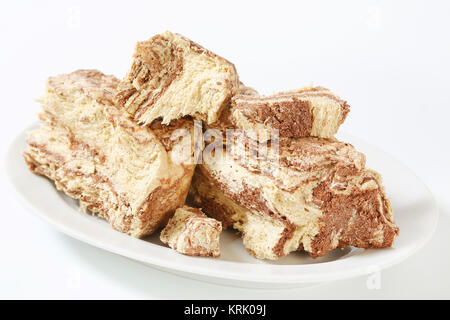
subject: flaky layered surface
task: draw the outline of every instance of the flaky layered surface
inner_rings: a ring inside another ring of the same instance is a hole
[[[204,155],[202,164],[197,167],[191,187],[190,198],[194,204],[200,206],[209,214],[223,223],[224,227],[231,226],[241,232],[246,248],[256,257],[262,259],[276,259],[284,256],[293,251],[303,249],[310,253],[312,257],[322,256],[338,247],[352,246],[366,248],[391,247],[398,233],[398,228],[394,223],[391,205],[385,195],[379,174],[365,168],[365,158],[350,145],[333,140],[316,138],[280,139],[279,147],[269,145],[255,151],[252,141],[242,133],[237,133],[232,147],[228,146],[226,150],[216,149],[210,156]]]
[[[207,217],[200,209],[187,206],[177,209],[174,215],[169,221],[165,228],[161,232],[160,238],[162,242],[167,244],[173,249],[184,254],[193,256],[220,257],[219,237],[222,231],[222,226],[220,222],[212,218]]]
[[[167,221],[176,209],[184,204],[194,168],[191,148],[193,124],[188,120],[179,120],[166,127],[154,122],[152,128],[139,126],[129,119],[122,110],[113,105],[112,99],[119,81],[112,76],[107,76],[96,70],[80,70],[73,73],[50,78],[47,84],[47,92],[40,100],[42,107],[39,115],[42,122],[39,129],[30,132],[24,157],[31,171],[49,178],[55,182],[57,188],[73,198],[78,199],[81,207],[109,221],[113,228],[136,237],[140,237],[150,234]],[[179,150],[185,151],[181,156]]]
[[[349,107],[347,103],[328,90],[322,87],[308,87],[299,90],[282,92],[269,96],[259,96],[255,94],[246,94],[246,91],[233,97],[230,119],[235,126],[246,131],[249,136],[255,140],[264,141],[270,140],[275,129],[280,138],[296,138],[313,136],[315,137],[330,138],[334,136],[340,126],[344,121],[349,111]]]
[[[163,34],[157,35],[147,41],[139,42],[136,46],[131,69],[125,79],[120,83],[115,99],[117,105],[123,107],[137,121],[147,125],[157,118],[161,118],[164,125],[174,119],[189,115],[209,123],[216,122],[223,108],[230,103],[231,97],[237,92],[239,85],[238,75],[233,64],[198,45],[185,37],[167,31]]]

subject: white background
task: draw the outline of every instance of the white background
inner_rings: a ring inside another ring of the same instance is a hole
[[[8,189],[3,170],[0,185],[2,207],[0,211],[0,298],[279,298],[294,299],[317,298],[450,298],[450,188],[449,118],[450,114],[450,3],[445,1],[228,1],[144,1],[140,2],[88,1],[2,1],[0,5],[1,120],[0,131],[1,155],[3,159],[12,138],[35,120],[39,105],[32,100],[43,93],[45,81],[48,76],[69,72],[79,68],[95,68],[122,78],[129,67],[135,42],[167,30],[181,33],[235,63],[242,81],[264,93],[295,88],[312,83],[328,87],[346,99],[351,105],[351,112],[342,129],[384,149],[413,169],[434,193],[440,209],[440,221],[435,236],[425,248],[404,262],[381,273],[381,288],[370,290],[365,277],[331,283],[316,288],[283,290],[254,290],[223,287],[182,278],[161,272],[79,242],[59,233],[23,209]]]

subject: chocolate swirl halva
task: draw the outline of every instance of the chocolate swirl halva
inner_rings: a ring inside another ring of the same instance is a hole
[[[172,33],[167,31],[148,40],[137,43],[131,68],[127,76],[120,83],[115,98],[116,104],[126,109],[135,121],[142,124],[150,124],[154,119],[162,118],[162,123],[166,124],[173,120],[189,115],[210,124],[216,122],[224,107],[228,107],[231,97],[236,94],[239,86],[239,79],[235,68],[233,64],[181,35]]]
[[[78,200],[82,209],[87,210],[109,221],[113,228],[136,237],[146,236],[165,224],[176,208],[183,206],[194,170],[193,155],[190,151],[180,158],[179,150],[189,150],[193,128],[192,120],[178,120],[163,128],[160,123],[155,123],[150,127],[141,127],[129,119],[120,108],[115,107],[112,100],[118,81],[115,77],[106,75],[94,70],[79,70],[72,73],[50,78],[47,84],[47,92],[40,100],[42,107],[40,114],[42,122],[39,129],[30,132],[24,157],[31,171],[47,177],[55,182],[57,189]],[[170,140],[172,133],[181,128],[189,138]]]
[[[340,126],[344,121],[349,111],[349,104],[330,91],[322,87],[307,87],[299,90],[282,92],[268,96],[263,96],[243,94],[239,94],[233,97],[232,102],[232,107],[230,113],[230,121],[238,128],[245,130],[248,136],[255,140],[264,141],[269,140],[276,129],[278,137],[285,138],[296,138],[314,136],[312,137],[330,138],[334,136]]]
[[[222,226],[221,222],[206,216],[200,209],[191,207],[185,205],[181,208],[177,209],[174,215],[169,221],[165,228],[161,232],[160,238],[163,243],[167,244],[173,249],[183,254],[194,256],[214,257],[216,258],[220,256],[219,238],[222,231]]]
[[[259,152],[252,149],[254,144],[244,133],[238,131],[232,146],[228,145],[223,149],[215,149],[213,153],[203,156],[203,164],[197,166],[190,192],[190,200],[196,205],[200,206],[209,214],[222,222],[224,227],[231,226],[241,232],[245,246],[251,254],[260,259],[277,259],[286,255],[290,252],[302,249],[310,253],[314,257],[322,256],[338,247],[353,246],[363,248],[391,247],[398,233],[398,228],[393,221],[393,212],[389,201],[385,196],[380,174],[365,168],[365,157],[350,145],[334,140],[317,138],[281,139],[277,150],[272,150],[273,146],[268,146],[263,155],[254,156]]]

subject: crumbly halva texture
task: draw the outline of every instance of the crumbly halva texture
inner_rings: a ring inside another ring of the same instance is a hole
[[[276,129],[278,136],[275,138],[296,138],[314,136],[314,137],[329,138],[333,137],[339,127],[344,121],[349,111],[349,104],[330,91],[322,87],[307,87],[299,90],[282,92],[269,96],[259,96],[256,94],[239,94],[233,97],[232,102],[232,107],[230,113],[230,120],[235,126],[246,131],[248,136],[259,141],[265,141],[273,138]]]
[[[213,129],[218,130],[221,135],[226,136],[226,130],[229,129],[235,130],[236,126],[232,123],[231,118],[232,120],[231,113],[232,109],[230,102],[223,110],[217,121],[211,124],[205,124],[204,128],[207,130]],[[257,97],[259,94],[254,88],[247,86],[241,81],[239,84],[237,96]]]
[[[175,210],[184,204],[194,169],[193,156],[190,150],[192,143],[193,121],[185,119],[175,121],[166,127],[154,122],[151,127],[142,127],[130,120],[124,111],[114,105],[112,100],[119,80],[95,70],[79,70],[72,73],[49,78],[45,95],[40,100],[42,107],[39,115],[42,122],[39,129],[30,132],[24,157],[31,171],[49,178],[55,182],[57,189],[78,200],[82,209],[97,215],[109,221],[113,228],[135,237],[142,237],[150,234],[166,223]]]
[[[222,110],[230,104],[231,97],[236,94],[240,83],[234,65],[183,36],[168,31],[162,34],[156,35],[149,40],[137,43],[131,68],[124,80],[120,82],[115,98],[116,104],[126,109],[133,119],[142,124],[150,124],[154,119],[162,118],[162,123],[166,124],[173,120],[189,115],[210,124],[216,122]]]
[[[278,259],[296,250],[305,250],[314,258],[325,255],[333,249],[348,246],[367,248],[391,247],[399,231],[393,220],[393,212],[378,173],[365,168],[365,157],[350,145],[338,141],[333,137],[349,112],[348,103],[323,87],[310,87],[263,96],[240,81],[234,65],[179,34],[167,32],[137,44],[130,71],[122,81],[95,70],[82,70],[48,79],[46,94],[41,99],[40,128],[30,132],[24,157],[31,171],[54,180],[57,189],[78,200],[81,208],[105,219],[116,229],[135,237],[143,237],[166,225],[159,237],[172,248],[187,255],[219,257],[219,233],[228,226],[238,230],[249,253],[259,259]],[[199,141],[193,119],[202,120],[204,129],[216,129]],[[199,209],[184,205],[189,188],[189,203],[201,208],[213,218],[208,217]],[[195,170],[196,160],[203,161]]]
[[[236,95],[251,96],[259,96],[259,94],[254,88],[247,86],[242,82],[240,82],[238,89],[238,94]]]
[[[207,217],[200,209],[187,206],[177,209],[175,213],[161,233],[160,237],[161,241],[180,253],[192,256],[212,257],[216,258],[220,256],[219,238],[222,231],[222,227],[221,223],[215,219]]]
[[[389,201],[385,195],[380,175],[374,171],[365,168],[365,157],[350,145],[335,140],[318,138],[280,139],[278,148],[267,146],[261,150],[255,150],[253,141],[241,132],[237,132],[232,146],[228,145],[226,149],[217,149],[208,155],[204,154],[202,164],[197,166],[191,187],[189,199],[194,205],[201,206],[206,213],[222,222],[224,228],[231,226],[241,232],[245,246],[251,254],[260,259],[277,259],[297,250],[305,250],[313,257],[323,256],[335,248],[349,246],[364,248],[379,248],[391,246],[399,231],[393,220],[393,212]]]

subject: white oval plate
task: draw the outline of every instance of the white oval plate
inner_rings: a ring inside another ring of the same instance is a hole
[[[395,220],[400,228],[400,234],[393,248],[364,250],[355,248],[337,249],[324,257],[313,259],[305,253],[296,252],[276,261],[263,261],[255,259],[247,254],[239,237],[232,230],[222,233],[221,242],[222,255],[219,259],[190,257],[179,254],[163,245],[159,240],[159,235],[155,234],[144,240],[135,239],[112,229],[108,223],[96,217],[85,214],[80,211],[76,202],[55,189],[54,184],[47,179],[33,174],[29,171],[22,157],[25,146],[26,133],[31,127],[14,139],[7,155],[6,168],[10,181],[25,205],[32,211],[64,233],[92,245],[138,261],[159,269],[196,279],[234,286],[271,288],[290,287],[297,287],[364,275],[393,265],[400,262],[420,249],[431,237],[437,224],[438,210],[432,195],[425,185],[406,167],[382,151],[348,135],[340,135],[341,140],[352,143],[358,150],[366,154],[369,166],[383,174],[385,187],[394,209]]]

